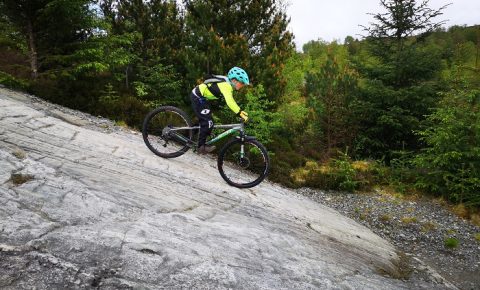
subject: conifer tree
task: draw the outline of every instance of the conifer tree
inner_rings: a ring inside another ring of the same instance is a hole
[[[417,150],[421,143],[412,131],[418,130],[422,121],[436,102],[435,90],[430,81],[436,77],[441,67],[440,56],[441,52],[438,47],[430,45],[424,40],[427,33],[439,27],[444,22],[433,22],[434,18],[441,15],[446,6],[436,10],[428,7],[428,0],[417,1],[413,0],[381,0],[380,3],[387,12],[374,15],[375,22],[364,28],[369,34],[366,40],[372,57],[370,61],[359,63],[358,67],[367,81],[363,83],[359,101],[355,109],[360,127],[356,145],[357,150],[364,155],[379,157],[386,157],[387,162],[392,158],[396,151],[405,150]]]
[[[182,71],[181,57],[183,48],[183,18],[176,2],[172,0],[153,0],[149,1],[137,0],[116,1],[112,0],[102,0],[98,2],[109,28],[108,34],[131,42],[129,47],[131,58],[121,66],[126,90],[134,89],[134,93],[141,98],[158,98],[163,91],[148,89],[154,87],[171,88],[173,84],[174,90],[164,90],[168,93],[176,96],[179,83],[175,71]]]
[[[48,62],[48,56],[57,55],[63,55],[71,53],[71,43],[85,39],[91,27],[88,23],[91,20],[88,5],[90,1],[86,0],[74,0],[70,1],[62,0],[3,0],[3,5],[1,13],[7,17],[25,37],[27,44],[32,78],[36,79],[42,64]],[[54,65],[49,62],[48,67]]]
[[[247,0],[231,1],[223,0],[219,1],[207,0],[184,0],[186,12],[187,46],[192,49],[187,50],[187,66],[190,70],[188,77],[193,81],[204,73],[223,73],[231,67],[236,65],[245,68],[251,76],[254,82],[263,83],[269,99],[273,100],[277,96],[281,95],[285,85],[282,75],[284,63],[291,53],[293,48],[292,39],[292,34],[286,30],[289,20],[286,15],[283,0],[271,0],[253,1]]]

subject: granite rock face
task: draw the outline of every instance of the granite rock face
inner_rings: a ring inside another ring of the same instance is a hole
[[[112,289],[373,289],[443,288],[446,284],[407,280],[405,265],[393,246],[361,225],[331,209],[270,182],[264,182],[253,189],[243,190],[228,186],[218,174],[215,158],[195,155],[192,151],[176,159],[162,159],[151,153],[144,144],[140,134],[123,130],[107,132],[95,128],[93,120],[57,108],[33,97],[0,88],[0,288],[13,289],[93,288]]]

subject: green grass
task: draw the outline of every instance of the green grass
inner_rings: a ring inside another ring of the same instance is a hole
[[[444,242],[445,247],[447,248],[454,249],[452,248],[456,248],[459,246],[459,242],[458,239],[451,237],[450,238],[446,238]]]

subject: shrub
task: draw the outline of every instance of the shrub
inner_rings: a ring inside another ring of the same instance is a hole
[[[351,192],[358,188],[360,182],[356,178],[356,171],[352,165],[349,157],[346,152],[340,155],[340,158],[333,160],[334,174],[333,173],[334,178],[338,183],[338,189],[345,190]]]
[[[468,206],[480,206],[480,177],[480,90],[460,89],[445,93],[438,109],[427,118],[431,126],[418,133],[427,146],[415,159],[414,163],[422,173],[415,184],[420,188],[436,194],[440,194],[450,201],[457,203],[464,203]]]
[[[306,186],[316,188],[339,190],[343,190],[351,192],[358,188],[361,183],[357,178],[356,171],[350,159],[346,153],[341,153],[338,159],[333,159],[326,163],[319,163],[312,161],[307,161],[304,166],[293,171],[291,175],[296,184],[300,186]]]
[[[12,89],[27,90],[29,87],[29,83],[26,81],[18,79],[7,73],[0,71],[0,84],[4,85],[4,86]]]
[[[289,162],[283,160],[278,158],[275,154],[271,159],[271,167],[270,169],[269,178],[271,181],[281,183],[281,184],[293,188],[298,187],[301,185],[293,180],[295,179],[290,175],[293,169],[289,163]]]

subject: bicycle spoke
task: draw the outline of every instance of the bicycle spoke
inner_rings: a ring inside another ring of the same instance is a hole
[[[145,119],[143,127],[143,134],[144,140],[150,150],[156,154],[162,157],[168,158],[180,156],[190,148],[187,143],[177,138],[172,138],[173,133],[169,129],[177,127],[190,128],[191,123],[184,112],[177,108],[168,106],[166,107],[161,107],[150,113]],[[183,136],[181,139],[189,140],[192,136],[192,130],[187,129],[180,131],[175,131],[175,134]]]
[[[266,150],[262,150],[256,142],[245,141],[244,146],[244,152],[243,157],[241,151],[241,141],[230,143],[228,146],[221,154],[219,162],[220,171],[225,180],[232,185],[239,187],[249,187],[254,186],[263,180],[267,172],[268,166],[268,156],[266,156]]]

